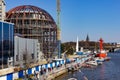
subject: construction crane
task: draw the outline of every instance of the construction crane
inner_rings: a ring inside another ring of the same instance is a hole
[[[58,47],[58,58],[62,57],[61,56],[61,36],[60,23],[60,0],[57,0],[57,35]]]

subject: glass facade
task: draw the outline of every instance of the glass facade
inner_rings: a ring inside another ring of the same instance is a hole
[[[4,68],[8,68],[9,66],[13,66],[14,51],[14,31],[13,24],[2,22],[0,22],[0,69]]]

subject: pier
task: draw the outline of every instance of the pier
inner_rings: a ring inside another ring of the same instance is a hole
[[[3,74],[0,78],[0,79],[9,80],[7,79],[12,80],[24,80],[29,79],[36,80],[34,79],[46,80],[50,80],[54,79],[59,76],[69,71],[75,71],[79,69],[82,65],[82,63],[83,63],[91,57],[87,57],[83,56],[85,57],[77,57],[75,58],[74,56],[74,60],[69,62],[70,63],[66,63],[65,60],[62,60],[58,61],[45,64],[35,66],[31,68],[28,68],[28,70],[25,70],[27,71],[25,76],[25,72],[24,70],[21,70],[17,72],[18,71],[13,71],[15,68],[10,72],[7,74]]]

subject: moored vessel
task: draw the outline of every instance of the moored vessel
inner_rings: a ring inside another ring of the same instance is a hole
[[[101,37],[99,41],[100,51],[96,56],[100,58],[106,58],[107,56],[107,54],[105,50],[103,50],[103,39]]]

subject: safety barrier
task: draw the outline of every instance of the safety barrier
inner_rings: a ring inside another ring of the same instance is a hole
[[[43,69],[44,69],[48,70],[49,68],[58,67],[60,65],[65,64],[65,60],[61,60],[61,61],[52,62],[50,63],[37,66],[36,66],[32,68],[28,68],[26,71],[27,75],[35,74],[36,71],[40,72],[42,68]],[[0,76],[0,80],[13,80],[17,79],[22,78],[25,76],[25,70],[21,70],[18,72],[11,73],[4,75]]]

